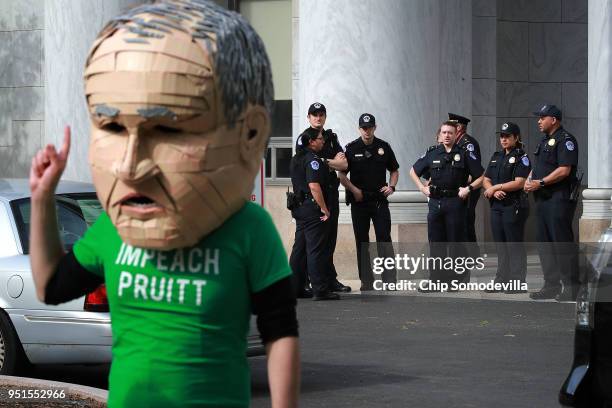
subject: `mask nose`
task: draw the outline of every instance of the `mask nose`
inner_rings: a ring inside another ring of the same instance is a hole
[[[142,157],[141,153],[142,149],[140,137],[138,129],[128,129],[128,138],[127,145],[124,156],[113,164],[113,174],[122,181],[128,183],[138,183],[159,174],[160,170],[158,166],[149,158]]]

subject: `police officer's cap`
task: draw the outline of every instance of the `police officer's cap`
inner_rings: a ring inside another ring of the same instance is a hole
[[[520,128],[516,123],[510,122],[507,122],[503,123],[500,129],[500,134],[503,135],[511,135],[509,134],[516,135],[520,135]]]
[[[373,114],[367,113],[363,113],[359,118],[359,127],[362,128],[372,127],[376,126],[375,118]]]
[[[562,114],[561,110],[554,105],[546,104],[545,103],[537,112],[533,112],[534,115],[541,117],[549,116],[557,118],[558,120],[562,120]]]
[[[470,121],[470,119],[460,115],[452,113],[448,113],[448,117],[450,121],[455,121],[458,123],[463,125],[467,125]]]
[[[312,104],[311,104],[308,110],[308,114],[310,115],[312,114],[321,113],[319,112],[326,114],[326,108],[322,103],[316,102]]]

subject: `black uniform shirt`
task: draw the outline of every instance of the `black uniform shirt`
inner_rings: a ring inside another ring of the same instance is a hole
[[[421,177],[425,174],[429,174],[431,178],[431,184],[443,190],[450,190],[459,188],[467,185],[469,175],[473,180],[481,176],[483,171],[479,158],[472,152],[454,145],[449,153],[446,152],[444,145],[440,145],[434,149],[427,152],[417,160],[413,167],[417,175]]]
[[[387,184],[386,171],[393,172],[400,168],[393,151],[388,143],[374,136],[372,144],[366,145],[360,137],[345,146],[348,165],[347,173],[350,173],[350,182],[363,191],[370,192],[378,192],[381,188]]]
[[[326,129],[328,130],[323,130],[324,144],[323,149],[319,152],[317,154],[320,158],[325,159],[333,159],[337,153],[343,152],[342,146],[340,145],[337,134],[330,129]],[[305,148],[301,142],[301,134],[296,141],[295,148],[296,152],[300,150]]]
[[[552,135],[547,135],[542,138],[535,151],[534,166],[532,178],[539,181],[560,166],[571,166],[570,175],[561,181],[550,185],[545,185],[543,189],[550,192],[561,191],[564,198],[568,198],[571,183],[574,179],[576,174],[576,168],[578,161],[578,145],[575,137],[561,127]]]
[[[485,177],[490,178],[493,185],[514,181],[516,177],[527,178],[531,170],[531,164],[527,155],[521,148],[515,148],[506,155],[505,150],[495,152],[492,156],[485,173]],[[506,197],[505,201],[513,200],[520,197],[522,190],[518,190],[511,192],[506,192]],[[493,198],[491,202],[500,201]]]
[[[481,161],[481,153],[479,145],[475,138],[470,135],[466,133],[461,138],[456,144],[459,147],[473,153],[477,158],[477,160]]]
[[[325,196],[326,189],[324,188],[327,182],[327,179],[329,172],[327,165],[319,158],[319,156],[309,149],[305,149],[305,151],[299,152],[295,155],[293,157],[290,164],[290,172],[294,193],[310,193],[309,183],[318,183],[322,186],[322,190]]]
[[[324,145],[321,151],[316,155],[322,159],[334,159],[337,154],[341,152],[344,152],[339,142],[337,134],[330,129],[323,130],[322,134],[324,138]],[[340,183],[335,170],[328,167],[329,173],[329,177],[327,179],[329,185],[328,188],[337,190]],[[304,148],[301,142],[301,135],[299,136],[295,147],[297,152]]]

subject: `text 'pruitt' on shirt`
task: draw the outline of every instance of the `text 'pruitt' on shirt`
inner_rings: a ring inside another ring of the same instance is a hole
[[[130,266],[137,268],[143,268],[149,263],[153,265],[160,271],[174,273],[190,273],[208,275],[212,274],[219,275],[219,249],[208,248],[204,249],[196,247],[188,248],[180,248],[173,251],[161,251],[134,247],[123,242],[115,261],[116,265]],[[192,285],[195,289],[194,303],[198,306],[202,304],[202,287],[208,282],[203,279],[192,279],[150,276],[144,273],[135,273],[127,271],[121,271],[117,293],[119,297],[123,297],[124,291],[131,290],[134,299],[140,298],[147,300],[173,302],[173,286],[176,285],[177,299],[180,304],[184,303],[186,287]]]

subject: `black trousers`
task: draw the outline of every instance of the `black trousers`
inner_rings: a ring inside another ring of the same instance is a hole
[[[493,237],[496,244],[496,248],[498,256],[498,265],[495,282],[507,282],[513,280],[519,280],[524,282],[526,278],[527,268],[526,250],[524,244],[524,235],[525,225],[529,212],[528,207],[520,207],[513,205],[508,205],[504,206],[496,203],[491,208],[491,215],[490,220]]]
[[[466,242],[475,242],[477,241],[475,229],[475,212],[476,208],[480,195],[481,189],[479,188],[470,192],[468,199],[467,205],[466,224]]]
[[[327,244],[329,253],[328,256],[328,279],[331,286],[337,279],[337,272],[333,260],[335,250],[337,241],[339,210],[339,199],[337,188],[334,192],[333,189],[328,195],[327,205],[330,212],[330,218],[326,221],[328,224],[328,242]]]
[[[467,202],[458,197],[430,198],[428,205],[429,209],[427,218],[428,224],[428,237],[430,244],[430,257],[437,258],[443,258],[448,257],[455,258],[467,255],[464,243],[466,239],[466,226]],[[430,280],[440,281],[449,283],[453,280],[465,281],[469,281],[469,273],[464,271],[462,274],[458,274],[453,270],[447,270],[434,263],[434,267],[430,268]]]
[[[359,275],[362,285],[367,286],[372,285],[374,281],[374,275],[372,270],[372,266],[369,254],[369,240],[370,220],[373,224],[376,237],[377,247],[377,252],[379,257],[394,257],[390,232],[391,232],[391,219],[387,201],[376,201],[353,203],[351,205],[351,213],[353,228],[356,244],[357,260]],[[382,280],[385,282],[395,282],[396,278],[396,269],[383,271]]]
[[[320,220],[321,213],[317,205],[308,200],[291,213],[296,220],[296,224],[295,239],[289,261],[293,272],[293,277],[294,283],[297,293],[301,292],[307,285],[307,280],[310,279],[313,291],[316,294],[325,292],[329,290],[328,267],[328,251],[327,247],[328,239],[328,222]]]
[[[562,281],[564,286],[576,291],[579,283],[578,248],[575,242],[572,227],[572,222],[577,204],[567,199],[553,197],[546,199],[541,198],[536,200],[537,235],[540,260],[544,277],[544,288],[560,288]]]

